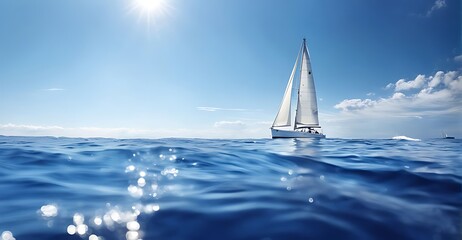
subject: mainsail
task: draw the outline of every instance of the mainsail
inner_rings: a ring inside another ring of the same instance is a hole
[[[292,90],[293,80],[295,75],[299,57],[302,50],[300,50],[295,63],[291,74],[288,82],[280,108],[277,114],[272,126],[275,127],[279,127],[290,126],[291,124],[291,102]]]
[[[309,54],[307,50],[305,41],[304,39],[302,49],[303,49],[301,66],[300,81],[300,86],[298,94],[298,100],[296,112],[295,123],[295,129],[305,127],[310,127],[319,128],[318,112],[316,95],[314,82],[312,72]]]

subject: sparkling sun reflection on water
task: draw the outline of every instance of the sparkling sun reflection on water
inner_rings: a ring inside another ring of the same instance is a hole
[[[178,176],[180,170],[169,165],[176,162],[177,156],[173,154],[174,150],[170,148],[168,153],[157,155],[158,162],[151,162],[146,166],[147,160],[143,159],[143,155],[139,153],[134,153],[132,158],[127,159],[128,165],[122,170],[128,178],[130,183],[127,188],[127,193],[132,197],[134,201],[130,209],[125,209],[123,207],[106,202],[106,209],[104,214],[97,214],[93,216],[85,216],[80,212],[76,212],[72,217],[72,223],[67,226],[67,234],[79,236],[81,239],[96,240],[104,240],[105,238],[96,234],[101,229],[113,230],[120,229],[125,229],[125,238],[128,240],[137,240],[143,238],[142,226],[138,221],[138,217],[143,214],[150,215],[160,210],[160,206],[156,202],[158,198],[158,194],[168,191],[168,186],[159,186],[159,181],[163,179],[167,180],[171,180]],[[44,218],[49,220],[58,216],[59,210],[58,206],[54,204],[45,204],[38,211]],[[14,240],[11,232],[4,232],[1,240]],[[156,170],[148,166],[150,165],[155,166],[162,165],[160,161],[168,165]]]

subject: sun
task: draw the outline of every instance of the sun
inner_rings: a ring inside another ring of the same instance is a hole
[[[139,18],[141,19],[145,19],[148,25],[152,25],[150,24],[156,19],[164,15],[168,14],[170,7],[167,1],[168,0],[132,0],[130,10],[130,12],[134,11],[138,12]]]
[[[139,9],[139,10],[151,13],[162,10],[165,6],[165,0],[134,0],[134,7]]]

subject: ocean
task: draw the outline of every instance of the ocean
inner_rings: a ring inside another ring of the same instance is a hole
[[[423,139],[419,141],[407,138],[373,140],[369,139],[248,139],[244,140],[186,139],[130,139],[27,137],[12,137],[0,136],[0,226],[1,240],[60,239],[116,240],[149,239],[377,239],[462,239],[462,141],[458,139]]]

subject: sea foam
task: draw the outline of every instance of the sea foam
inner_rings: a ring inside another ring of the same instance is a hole
[[[418,139],[405,136],[395,136],[391,139],[396,140],[400,140],[415,141],[421,141],[421,139]]]

